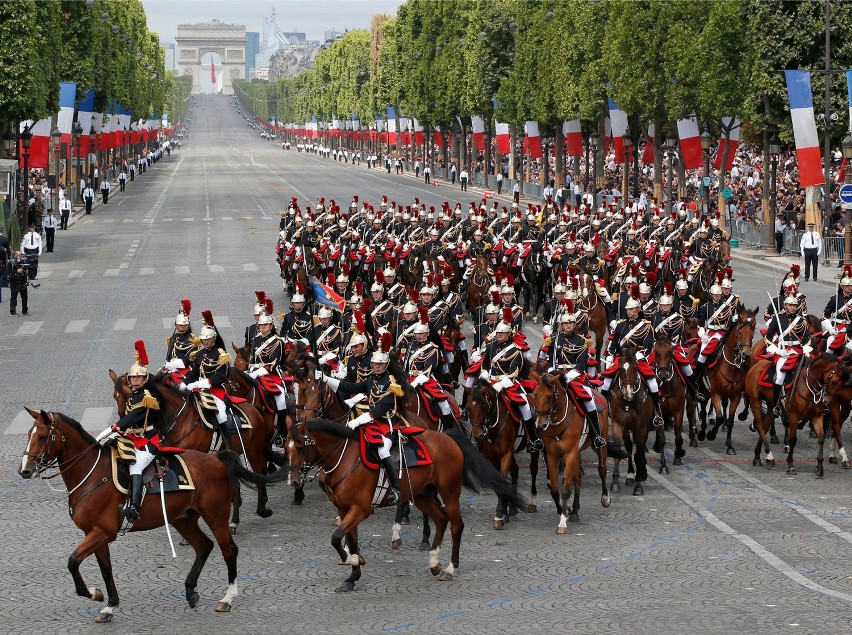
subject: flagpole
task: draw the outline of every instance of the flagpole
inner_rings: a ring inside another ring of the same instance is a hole
[[[310,293],[311,301],[307,302],[311,322],[311,326],[309,332],[311,348],[313,355],[316,357],[318,353],[315,332],[314,312],[313,307],[315,299],[314,287],[309,274],[307,266],[307,255],[304,243],[302,247],[303,253],[303,263],[305,268],[306,280],[306,286],[305,293],[309,292],[308,291],[307,287],[310,286]]]

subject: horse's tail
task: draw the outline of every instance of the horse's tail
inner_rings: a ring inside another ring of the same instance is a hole
[[[265,443],[263,450],[264,456],[268,461],[273,463],[277,466],[285,465],[288,461],[286,453],[274,447],[272,438]]]
[[[223,450],[217,453],[217,456],[227,469],[229,478],[235,486],[238,481],[248,486],[264,484],[264,485],[275,484],[287,480],[288,476],[288,470],[280,469],[268,476],[256,473],[248,469],[243,466],[238,455],[230,450]]]
[[[463,486],[478,493],[483,488],[492,490],[496,494],[521,510],[527,510],[527,502],[524,497],[514,491],[511,482],[497,471],[482,455],[471,442],[460,428],[453,427],[445,432],[459,447],[462,452],[464,459]]]

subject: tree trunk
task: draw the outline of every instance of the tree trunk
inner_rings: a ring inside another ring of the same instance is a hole
[[[561,187],[564,181],[564,175],[565,171],[564,162],[564,138],[561,124],[556,124],[556,144],[554,149],[555,155],[555,163],[554,172],[555,188]]]
[[[654,122],[655,130],[655,136],[652,142],[654,153],[654,160],[653,197],[661,206],[664,198],[662,178],[663,176],[663,158],[664,138],[662,134],[663,127],[661,122]]]

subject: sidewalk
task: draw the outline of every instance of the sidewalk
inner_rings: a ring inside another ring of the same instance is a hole
[[[789,255],[766,255],[762,249],[757,250],[739,247],[730,249],[733,260],[734,277],[736,278],[737,262],[746,262],[753,266],[774,274],[779,282],[790,269],[793,264],[798,264],[801,268],[800,278],[804,281],[804,263],[802,258]],[[818,273],[819,277],[816,281],[812,280],[807,284],[818,284],[826,287],[835,288],[843,268],[837,268],[837,261],[824,266],[820,261]]]

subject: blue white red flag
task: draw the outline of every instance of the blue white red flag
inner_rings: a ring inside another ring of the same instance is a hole
[[[818,135],[815,123],[810,78],[810,72],[806,70],[786,70],[785,75],[790,105],[799,171],[800,187],[806,187],[819,185],[824,183],[824,177]]]
[[[330,287],[317,280],[312,275],[309,278],[316,302],[322,305],[342,313],[345,307],[345,300],[340,296]]]

